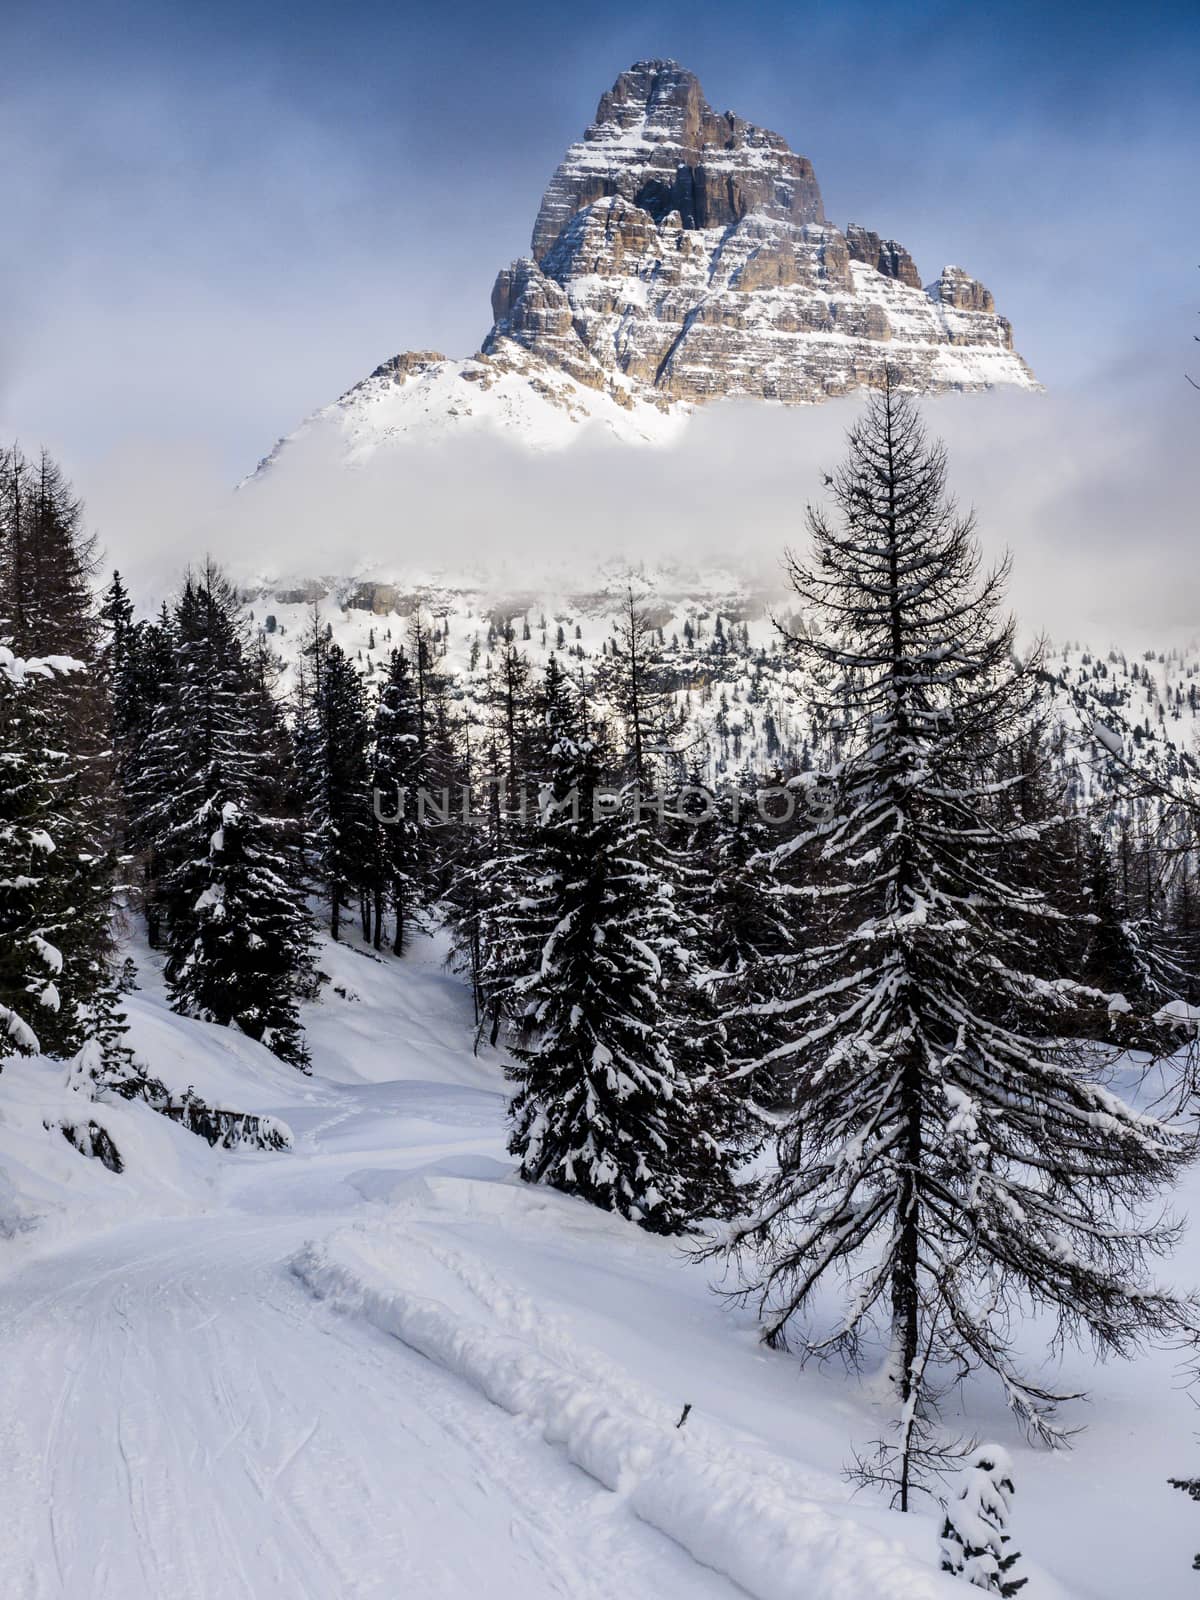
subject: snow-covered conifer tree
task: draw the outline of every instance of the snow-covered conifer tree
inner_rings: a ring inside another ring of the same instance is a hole
[[[961,1577],[976,1588],[1011,1600],[1028,1580],[1012,1574],[1021,1553],[1008,1547],[1012,1541],[1007,1531],[1014,1491],[1012,1467],[1008,1453],[998,1446],[987,1444],[974,1451],[964,1473],[964,1484],[957,1498],[946,1505],[940,1540],[942,1570]]]
[[[46,865],[57,847],[51,832],[57,813],[55,783],[64,758],[47,737],[48,721],[37,702],[38,691],[57,674],[73,670],[80,664],[71,658],[27,659],[17,657],[8,645],[0,645],[0,1059],[40,1051],[45,1020],[59,1011],[63,958],[54,933],[62,918],[61,879],[50,873]]]
[[[386,679],[380,691],[374,714],[372,758],[372,785],[376,797],[377,849],[381,867],[376,880],[390,902],[393,919],[392,953],[403,955],[421,903],[422,872],[420,856],[421,842],[416,811],[416,792],[424,782],[419,709],[410,661],[403,648],[390,653]],[[381,944],[381,904],[376,905],[375,947]]]
[[[521,1011],[510,1146],[527,1181],[548,1183],[636,1221],[653,1232],[676,1233],[704,1214],[727,1214],[736,1204],[729,1155],[704,1114],[699,1083],[679,1058],[669,1005],[670,987],[681,960],[681,941],[671,884],[647,868],[645,830],[649,825],[629,794],[606,804],[600,795],[608,765],[605,748],[580,711],[577,733],[560,732],[551,754],[551,770],[543,792],[543,818],[532,845],[538,865],[528,915],[549,929],[535,964],[512,988]]]
[[[315,614],[306,651],[307,693],[297,721],[297,754],[303,777],[310,844],[315,858],[316,870],[329,902],[331,937],[340,937],[343,913],[357,902],[361,909],[365,937],[370,935],[370,912],[376,875],[381,870],[373,815],[369,748],[371,731],[366,695],[360,676],[340,646],[329,639]]]
[[[751,1070],[783,1037],[785,1029],[776,1009],[786,996],[803,941],[803,919],[789,894],[797,863],[793,858],[785,875],[773,870],[773,852],[787,833],[770,823],[756,804],[760,783],[745,769],[717,788],[712,816],[703,826],[696,844],[702,864],[706,983],[725,1030],[732,1069],[739,1074],[740,1090],[774,1104],[786,1096],[785,1074]]]
[[[655,630],[645,609],[638,604],[630,588],[616,624],[610,652],[603,669],[603,685],[624,733],[623,773],[648,796],[663,774],[662,754],[673,745],[682,721],[675,709],[658,655]]]
[[[55,752],[53,850],[42,863],[44,896],[56,899],[61,913],[46,931],[64,962],[55,990],[58,1006],[42,1017],[39,1033],[42,1050],[58,1057],[72,1056],[84,1040],[89,1005],[105,982],[111,951],[110,913],[113,822],[104,673],[97,671],[100,624],[89,581],[95,569],[95,540],[84,530],[82,509],[56,465],[43,451],[38,462],[28,462],[16,449],[0,454],[0,636],[26,657],[67,656],[79,662],[83,670],[74,681],[46,680],[35,698],[47,749]]]
[[[139,837],[152,847],[159,865],[160,899],[166,913],[166,976],[174,1009],[226,1026],[234,1025],[301,1067],[307,1060],[297,1012],[297,994],[307,983],[312,933],[298,877],[292,820],[272,813],[263,801],[279,784],[276,759],[262,747],[255,687],[249,676],[235,613],[236,599],[211,564],[197,577],[188,578],[172,619],[173,669],[143,748],[140,787],[147,808],[138,818]]]
[[[1010,818],[996,753],[1026,727],[1038,679],[1014,660],[1012,626],[1001,615],[1004,569],[982,577],[971,524],[946,496],[944,450],[926,440],[915,405],[888,383],[850,433],[849,459],[832,482],[838,522],[810,509],[811,559],[791,565],[802,606],[823,625],[792,646],[831,669],[830,692],[851,715],[831,813],[776,852],[812,851],[814,927],[784,1013],[790,1035],[763,1059],[789,1071],[793,1110],[758,1211],[733,1237],[760,1262],[746,1289],[760,1299],[769,1343],[794,1338],[813,1353],[855,1346],[881,1320],[900,1425],[896,1478],[900,1508],[909,1508],[921,1425],[932,1404],[936,1369],[986,1367],[1000,1379],[1012,1408],[1044,1439],[1057,1439],[1054,1390],[1016,1367],[1012,1329],[1030,1303],[1056,1315],[1063,1334],[1084,1330],[1107,1352],[1129,1353],[1143,1335],[1168,1335],[1194,1323],[1195,1311],[1148,1282],[1145,1262],[1176,1236],[1168,1220],[1139,1223],[1134,1211],[1190,1159],[1193,1141],[1123,1102],[1096,1079],[1096,1061],[1070,1040],[1076,992],[1040,973],[1041,930],[1057,913],[1038,887],[1008,880],[1009,853],[1033,825]],[[845,1307],[829,1327],[800,1325],[818,1287],[837,1272],[849,1283]]]
[[[530,825],[535,819],[539,739],[533,731],[545,716],[545,696],[564,693],[564,678],[557,660],[550,658],[544,683],[534,692],[528,660],[509,644],[489,670],[483,699],[484,725],[471,740],[474,825],[462,842],[446,899],[456,931],[455,950],[459,962],[470,972],[481,1034],[485,1026],[494,1045],[507,1012],[512,981],[526,970],[523,943],[533,936],[526,915],[528,899],[523,886],[530,858]]]

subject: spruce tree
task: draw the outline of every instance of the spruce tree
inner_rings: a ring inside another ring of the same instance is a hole
[[[295,1065],[307,1065],[296,1000],[307,984],[311,938],[293,841],[294,823],[273,808],[278,784],[277,754],[261,746],[261,714],[236,615],[236,597],[211,563],[199,576],[188,578],[172,619],[172,671],[144,745],[138,791],[147,801],[137,827],[158,861],[158,898],[166,917],[166,980],[174,1009],[241,1030]]]
[[[677,1066],[690,1080],[710,1133],[731,1153],[761,1144],[761,1117],[734,1059],[740,1041],[714,966],[725,930],[716,863],[732,810],[728,790],[718,799],[702,781],[702,771],[694,764],[684,784],[668,787],[659,802],[644,807],[630,845],[636,845],[647,887],[665,894],[672,907],[676,932],[666,967],[664,1030]],[[627,785],[625,803],[633,805],[635,790]],[[744,1189],[741,1198],[747,1202],[751,1190]]]
[[[646,609],[638,605],[630,587],[615,626],[610,653],[605,663],[600,683],[622,727],[624,750],[623,773],[648,796],[662,779],[682,722],[673,703],[668,679],[656,647],[655,630]]]
[[[16,652],[31,657],[66,656],[80,663],[82,671],[73,682],[55,677],[45,682],[37,700],[46,746],[56,754],[53,784],[55,849],[42,865],[46,893],[59,907],[50,934],[63,960],[55,1009],[42,1017],[39,1035],[44,1052],[61,1057],[73,1055],[85,1039],[88,1008],[105,982],[112,949],[110,921],[114,822],[108,742],[107,686],[99,657],[100,625],[90,583],[96,567],[94,539],[84,530],[82,508],[56,465],[45,453],[33,464],[14,449],[0,459],[0,639],[7,638]]]
[[[543,808],[553,805],[555,754],[561,741],[578,736],[578,701],[557,658],[551,655],[539,687],[517,714],[522,727],[519,780],[511,754],[506,763],[500,752],[501,731],[492,726],[486,736],[487,783],[482,786],[481,809],[450,898],[458,961],[471,973],[479,1022],[494,1046],[504,1019],[512,1021],[520,1009],[516,985],[540,961],[543,944],[550,932],[543,901],[542,864],[537,843]],[[526,675],[522,672],[521,693],[526,691]],[[505,720],[512,726],[510,701]]]
[[[528,927],[524,914],[530,862],[530,827],[541,765],[533,730],[541,717],[557,728],[565,699],[565,678],[553,656],[537,693],[532,692],[529,662],[510,644],[490,670],[483,700],[483,722],[475,742],[483,772],[471,775],[475,799],[473,825],[458,858],[455,882],[448,896],[456,932],[456,957],[470,971],[481,1034],[485,1027],[494,1046],[509,1005],[513,981],[526,970]]]
[[[792,893],[802,857],[779,861],[778,850],[787,833],[764,816],[758,805],[759,782],[745,769],[716,790],[713,813],[697,842],[706,869],[703,880],[706,982],[724,1026],[732,1068],[739,1076],[742,1096],[753,1094],[769,1105],[786,1099],[786,1072],[752,1070],[784,1037],[786,1029],[778,1010],[788,994],[804,941],[803,902]]]
[[[853,1349],[882,1320],[900,1431],[895,1473],[900,1507],[908,1510],[939,1369],[987,1368],[1000,1379],[1011,1407],[1043,1438],[1061,1437],[1052,1412],[1062,1396],[1016,1367],[1012,1330],[1030,1303],[1056,1314],[1061,1332],[1088,1331],[1102,1351],[1129,1353],[1144,1335],[1168,1335],[1194,1324],[1195,1312],[1148,1282],[1145,1258],[1168,1248],[1176,1229],[1162,1220],[1143,1226],[1126,1214],[1175,1175],[1192,1154],[1192,1140],[1125,1104],[1096,1080],[1094,1059],[1071,1043],[1076,993],[1041,976],[1046,928],[1057,914],[1038,887],[1008,881],[1009,852],[1029,835],[1006,815],[997,753],[1027,727],[1038,679],[1014,660],[1011,624],[1001,617],[1004,569],[982,577],[971,524],[946,496],[944,450],[926,439],[913,403],[887,384],[850,433],[849,457],[831,487],[839,522],[810,508],[811,560],[790,565],[802,607],[823,626],[789,642],[798,656],[831,669],[831,699],[851,713],[830,816],[812,825],[816,927],[785,1009],[790,1036],[764,1059],[785,1065],[794,1084],[791,1113],[757,1214],[735,1230],[733,1242],[761,1263],[747,1287],[760,1300],[768,1343],[794,1338],[809,1352]],[[829,1327],[799,1326],[819,1286],[839,1270],[850,1281],[845,1310]]]
[[[176,679],[175,627],[165,603],[156,621],[138,621],[128,639],[121,668],[112,685],[112,730],[115,774],[121,802],[120,837],[123,848],[135,854],[150,948],[161,949],[163,912],[162,884],[169,862],[160,853],[176,780],[177,760],[174,744]]]
[[[0,644],[0,1062],[12,1055],[28,1055],[42,1050],[47,1021],[53,1021],[61,1010],[64,959],[60,943],[64,912],[61,877],[48,868],[57,847],[52,831],[58,822],[56,784],[63,758],[47,735],[51,723],[38,698],[57,675],[73,672],[78,665],[72,658],[28,659],[17,657],[8,645]]]
[[[1007,1548],[1012,1541],[1007,1531],[1014,1488],[1011,1460],[1005,1450],[990,1443],[975,1450],[964,1474],[965,1481],[957,1499],[946,1505],[940,1538],[942,1571],[961,1577],[979,1590],[1011,1600],[1028,1581],[1012,1574],[1021,1553]]]
[[[629,795],[608,804],[599,793],[605,778],[605,747],[581,714],[578,733],[557,733],[543,796],[543,819],[531,844],[537,867],[527,912],[535,924],[549,929],[535,964],[512,987],[520,1011],[510,1145],[526,1181],[548,1183],[661,1233],[683,1232],[699,1215],[728,1213],[737,1204],[729,1156],[707,1122],[697,1084],[674,1053],[667,994],[679,957],[680,931],[669,884],[646,872],[643,821]]]
[[[305,654],[307,667],[306,698],[298,716],[297,753],[304,780],[309,835],[316,871],[329,904],[330,937],[340,938],[344,912],[358,902],[367,938],[376,876],[380,868],[373,811],[369,748],[371,731],[365,690],[356,669],[339,646],[330,640],[315,613]]]
[[[456,705],[458,693],[452,674],[437,665],[433,629],[418,608],[410,621],[408,650],[415,694],[420,783],[431,798],[431,817],[443,805],[451,814],[449,822],[430,823],[420,830],[420,862],[422,893],[430,905],[451,893],[476,845],[471,828],[461,826],[461,798],[476,783],[483,764],[477,740],[473,749],[470,717]]]
[[[391,651],[386,678],[375,707],[372,755],[372,781],[377,829],[376,851],[380,862],[377,883],[390,901],[393,920],[392,952],[402,956],[422,905],[421,837],[416,813],[417,791],[424,785],[419,710],[410,662],[403,648]],[[380,904],[376,907],[375,947],[382,943]]]

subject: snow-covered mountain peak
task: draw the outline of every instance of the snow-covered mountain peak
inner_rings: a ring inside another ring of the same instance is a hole
[[[630,444],[661,444],[678,434],[691,408],[685,405],[662,405],[627,380],[595,388],[519,346],[500,340],[491,352],[456,361],[432,351],[403,352],[382,363],[375,371],[278,443],[260,466],[260,472],[281,460],[292,445],[324,435],[332,439],[334,449],[348,467],[363,467],[379,450],[483,435],[506,436],[532,450],[555,450],[570,444],[589,426]]]
[[[328,432],[348,464],[361,464],[381,447],[485,432],[540,450],[563,446],[595,426],[623,442],[660,444],[675,438],[695,404],[736,397],[792,403],[815,402],[878,382],[886,366],[913,390],[928,393],[1007,386],[1037,388],[988,289],[958,266],[948,266],[926,285],[905,246],[856,223],[842,232],[828,221],[813,165],[778,134],[708,104],[696,76],[672,60],[646,60],[629,67],[600,99],[595,119],[566,153],[541,197],[529,254],[499,271],[492,294],[493,323],[478,353],[463,361],[420,350],[397,355],[304,424],[299,433]]]

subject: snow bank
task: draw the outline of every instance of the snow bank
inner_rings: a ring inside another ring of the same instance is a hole
[[[14,1255],[45,1248],[146,1216],[177,1217],[204,1211],[213,1204],[218,1173],[206,1143],[141,1103],[108,1098],[95,1102],[80,1090],[64,1063],[33,1057],[7,1061],[0,1077],[0,1238],[4,1243],[0,1265],[9,1265]],[[119,1173],[87,1155],[63,1133],[66,1129],[87,1130],[93,1123],[112,1142],[123,1166]]]
[[[631,1407],[629,1396],[570,1368],[522,1338],[455,1312],[439,1300],[401,1290],[377,1272],[352,1234],[342,1233],[322,1245],[309,1245],[293,1259],[293,1272],[313,1293],[341,1312],[362,1318],[459,1377],[506,1411],[533,1424],[548,1443],[562,1448],[574,1464],[623,1500],[637,1516],[684,1548],[695,1560],[726,1575],[758,1600],[795,1600],[798,1595],[847,1600],[878,1596],[893,1600],[953,1600],[962,1587],[934,1570],[935,1546],[931,1528],[928,1566],[900,1538],[890,1539],[867,1528],[845,1507],[789,1493],[777,1467],[745,1452],[714,1446],[700,1436]]]
[[[297,1069],[273,1056],[265,1046],[236,1030],[181,1016],[171,1010],[165,1000],[150,992],[139,991],[122,998],[129,1028],[126,1041],[145,1070],[177,1097],[191,1089],[212,1108],[259,1114],[285,1104],[317,1100],[320,1094]]]

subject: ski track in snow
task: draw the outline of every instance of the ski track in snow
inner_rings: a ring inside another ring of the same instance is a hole
[[[251,1600],[277,1593],[317,1600],[482,1594],[605,1600],[608,1595],[729,1597],[738,1591],[637,1522],[620,1529],[593,1511],[604,1493],[498,1410],[480,1402],[453,1377],[367,1325],[334,1316],[316,1305],[284,1266],[304,1221],[249,1227],[244,1219],[204,1219],[133,1226],[30,1264],[0,1291],[0,1337],[5,1353],[7,1412],[18,1402],[22,1424],[4,1426],[0,1492],[11,1532],[0,1555],[0,1594],[31,1600]]]

